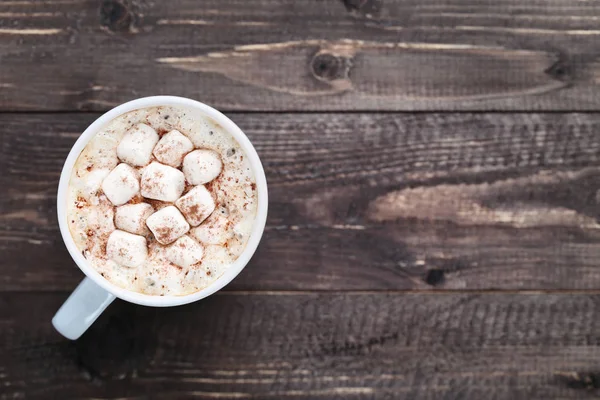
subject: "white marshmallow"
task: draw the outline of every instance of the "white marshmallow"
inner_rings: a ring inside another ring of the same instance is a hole
[[[171,243],[188,232],[190,227],[183,216],[175,206],[167,206],[154,213],[146,219],[146,224],[152,232],[159,243],[166,245]]]
[[[120,265],[133,268],[138,267],[146,261],[147,257],[147,246],[146,239],[142,236],[136,235],[120,230],[115,230],[109,236],[106,249],[108,258]]]
[[[204,253],[204,247],[188,236],[186,235],[178,239],[167,248],[166,253],[166,258],[171,262],[183,268],[188,268],[202,260]]]
[[[154,210],[150,204],[144,203],[139,203],[137,204],[127,204],[117,207],[115,215],[115,226],[119,229],[131,233],[141,235],[148,233],[146,225],[146,219],[153,214]]]
[[[179,167],[182,163],[184,156],[195,148],[194,147],[193,143],[185,136],[176,130],[173,130],[163,136],[162,137],[154,148],[153,153],[156,158],[162,163],[174,167]]]
[[[151,127],[145,124],[140,123],[128,130],[123,137],[117,148],[117,155],[120,160],[134,166],[146,166],[150,161],[153,149],[158,141],[159,137],[155,130]]]
[[[198,185],[208,183],[217,177],[220,173],[222,169],[222,162],[219,156],[219,154],[214,151],[206,149],[192,151],[192,152],[185,156],[183,163],[183,172],[188,182],[193,185]]]
[[[141,193],[143,197],[168,202],[174,202],[180,197],[185,187],[185,178],[182,172],[172,167],[161,164],[157,162],[153,162],[143,170],[141,181]]]
[[[233,235],[231,224],[227,218],[215,213],[213,213],[204,223],[190,231],[190,235],[200,242],[207,245],[221,245],[227,242]]]
[[[140,191],[140,186],[137,172],[131,167],[125,163],[121,163],[110,172],[102,182],[102,189],[107,198],[116,206],[124,204],[134,197]]]
[[[175,204],[186,218],[190,225],[197,226],[201,224],[215,209],[215,203],[211,193],[202,185],[200,185],[195,187],[183,196],[178,199]]]

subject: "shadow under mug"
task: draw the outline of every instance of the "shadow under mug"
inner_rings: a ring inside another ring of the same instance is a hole
[[[57,197],[57,213],[61,235],[72,258],[86,276],[53,317],[52,322],[56,330],[68,339],[75,340],[83,334],[115,298],[144,306],[167,307],[191,303],[207,297],[221,289],[235,278],[247,264],[257,248],[263,233],[267,217],[268,203],[267,182],[261,162],[256,151],[248,138],[237,125],[223,114],[211,107],[195,100],[173,96],[153,96],[134,100],[114,108],[101,116],[88,127],[77,140],[66,159],[60,178]],[[75,244],[68,227],[66,211],[69,180],[76,161],[80,154],[92,137],[108,123],[120,115],[139,109],[159,106],[171,106],[195,110],[213,119],[235,138],[249,160],[255,177],[258,203],[256,216],[247,245],[242,253],[214,283],[199,291],[185,296],[153,296],[127,290],[113,284],[101,276],[87,261]]]

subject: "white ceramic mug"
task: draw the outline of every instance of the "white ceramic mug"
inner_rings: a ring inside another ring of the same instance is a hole
[[[72,340],[81,336],[116,297],[135,304],[158,307],[166,307],[187,304],[204,298],[218,291],[235,278],[247,264],[257,248],[265,227],[268,205],[267,183],[261,162],[251,142],[238,126],[223,114],[209,106],[194,100],[172,96],[153,96],[130,101],[115,108],[102,115],[86,129],[73,146],[65,162],[60,178],[57,199],[58,220],[62,237],[71,256],[86,276],[52,319],[53,326],[63,335]],[[127,290],[113,284],[101,276],[95,269],[90,266],[77,247],[68,228],[66,211],[69,180],[76,161],[81,152],[92,137],[108,123],[117,117],[133,110],[157,106],[177,106],[197,110],[212,118],[236,139],[250,161],[256,181],[258,204],[256,218],[247,244],[243,252],[224,274],[209,286],[197,292],[182,296],[151,296]]]

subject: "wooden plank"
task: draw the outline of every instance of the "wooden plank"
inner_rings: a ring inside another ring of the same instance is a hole
[[[3,398],[111,398],[294,399],[591,399],[600,395],[598,360],[600,354],[599,295],[471,294],[322,294],[308,293],[286,294],[219,294],[195,304],[171,309],[145,308],[121,302],[115,303],[78,342],[72,343],[59,336],[50,325],[51,317],[66,295],[62,293],[2,293],[0,297],[0,364]]]
[[[256,256],[238,279],[228,288],[238,290],[303,290],[558,289],[597,289],[600,285],[600,231],[597,219],[600,214],[600,135],[600,114],[232,114],[233,119],[250,135],[264,163],[270,188],[270,212],[265,234]],[[55,211],[55,192],[63,161],[76,138],[96,116],[91,114],[1,114],[0,119],[0,223],[0,290],[70,290],[82,276],[72,263],[59,237]]]
[[[305,2],[290,0],[266,0],[244,1],[226,0],[150,2],[135,0],[66,0],[47,2],[26,0],[0,2],[0,110],[104,110],[129,99],[156,94],[177,94],[201,100],[227,110],[597,110],[600,105],[598,50],[600,5],[594,1],[544,0],[524,3],[518,0],[503,0],[487,4],[475,4],[470,0],[356,0]]]

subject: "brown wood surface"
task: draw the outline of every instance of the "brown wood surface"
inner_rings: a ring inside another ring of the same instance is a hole
[[[48,321],[66,296],[62,294],[44,293],[37,294],[3,293],[0,297],[0,372],[0,392],[6,398],[93,398],[290,399],[588,399],[597,398],[600,393],[599,357],[600,323],[596,317],[600,311],[600,294],[545,295],[537,294],[409,294],[387,293],[322,294],[306,293],[220,294],[196,304],[170,309],[154,309],[116,302],[78,342],[68,342],[54,332]],[[30,305],[26,313],[19,307],[24,301]]]
[[[0,399],[445,399],[598,399],[600,395],[600,157],[600,1],[594,0],[320,0],[306,1],[284,0],[0,0]],[[226,111],[252,139],[266,169],[270,199],[269,219],[259,250],[243,273],[222,292],[195,304],[169,309],[140,307],[117,300],[80,340],[71,343],[54,331],[49,320],[82,277],[62,244],[56,220],[56,190],[63,161],[76,138],[101,112],[130,99],[159,93],[193,97]]]
[[[232,118],[245,130],[257,148],[266,169],[270,193],[270,209],[266,231],[257,255],[239,278],[228,288],[238,290],[303,290],[554,289],[600,289],[600,233],[597,219],[600,214],[600,114],[231,114]],[[0,178],[2,186],[0,224],[1,274],[0,290],[70,290],[83,274],[75,267],[61,241],[55,214],[56,188],[63,161],[79,133],[96,118],[97,114],[4,114],[0,116],[0,169],[6,172]]]
[[[597,110],[600,104],[599,88],[600,4],[596,1],[551,0],[478,2],[471,0],[326,0],[316,1],[270,0],[243,1],[229,0],[182,0],[160,1],[118,0],[0,1],[0,110],[104,110],[124,101],[147,95],[176,94],[199,99],[225,110],[517,110]]]

